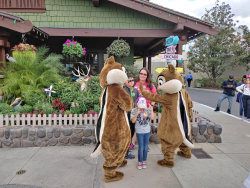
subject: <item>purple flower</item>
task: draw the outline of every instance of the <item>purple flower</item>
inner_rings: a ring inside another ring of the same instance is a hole
[[[67,38],[66,43],[70,43],[72,41],[68,39]]]
[[[83,49],[85,50],[87,48],[84,47]]]
[[[66,44],[69,46],[70,46],[70,43]]]
[[[76,41],[71,42],[75,45],[76,45]]]

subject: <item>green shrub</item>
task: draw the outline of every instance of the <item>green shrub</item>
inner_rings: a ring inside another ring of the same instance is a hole
[[[28,113],[32,113],[33,111],[33,107],[29,105],[25,105],[23,106],[19,106],[17,107],[17,111],[20,113],[26,113],[24,112]]]
[[[194,82],[195,88],[197,84],[197,83],[201,83],[201,86],[204,87],[219,88],[221,88],[221,86],[224,81],[228,79],[229,78],[218,78],[214,79],[210,78],[203,78],[199,79],[195,79]],[[238,84],[242,79],[242,77],[237,77],[233,78],[237,81]]]
[[[40,112],[42,114],[48,114],[46,115],[51,114],[53,114],[55,111],[52,106],[51,104],[47,103],[37,103],[34,107],[33,109],[35,109],[33,110],[37,112],[35,113]]]
[[[5,103],[0,103],[0,115],[7,115],[5,114],[9,115],[14,113],[14,107],[9,105]]]

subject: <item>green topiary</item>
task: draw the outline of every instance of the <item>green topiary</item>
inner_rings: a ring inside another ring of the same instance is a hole
[[[114,40],[112,44],[107,48],[107,52],[109,55],[113,55],[117,57],[122,57],[120,58],[124,57],[129,56],[130,52],[130,47],[128,43],[124,40],[120,39],[122,40],[117,39],[119,40]]]

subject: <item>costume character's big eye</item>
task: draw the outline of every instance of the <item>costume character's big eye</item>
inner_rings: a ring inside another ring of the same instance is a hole
[[[165,77],[163,76],[159,76],[158,79],[158,86],[160,86],[164,84],[165,83],[166,83]]]

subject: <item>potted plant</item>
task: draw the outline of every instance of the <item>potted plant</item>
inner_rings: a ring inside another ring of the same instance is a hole
[[[32,65],[34,62],[36,58],[36,53],[35,51],[37,50],[35,46],[34,45],[24,44],[20,43],[19,45],[15,45],[12,49],[13,52],[12,53],[14,60],[15,58],[16,63],[23,64],[23,65],[27,64]]]
[[[121,58],[129,56],[130,52],[130,47],[128,43],[124,40],[120,39],[116,40],[115,39],[109,47],[107,47],[107,52],[110,57],[112,55],[119,58]]]
[[[70,57],[77,57],[79,58],[86,54],[86,50],[85,46],[84,49],[80,43],[76,41],[72,41],[69,39],[67,39],[65,43],[63,45],[63,52],[62,50],[63,55],[69,58]]]

